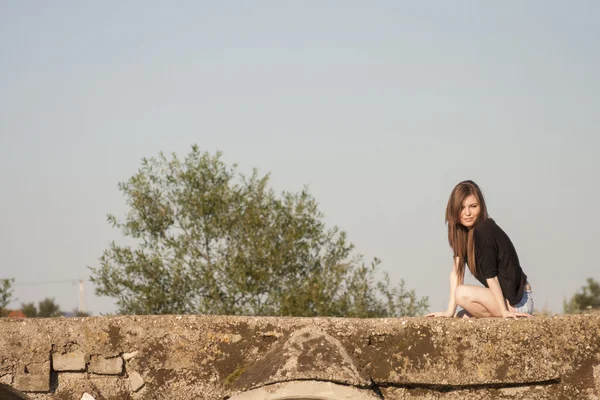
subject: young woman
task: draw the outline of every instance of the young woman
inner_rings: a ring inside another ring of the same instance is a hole
[[[457,305],[465,309],[457,314],[458,317],[502,317],[506,318],[531,317],[533,310],[533,301],[531,287],[520,265],[516,250],[508,236],[488,215],[483,195],[479,187],[472,181],[468,180],[459,183],[452,191],[446,208],[446,222],[448,226],[448,239],[454,254],[454,264],[450,277],[450,297],[447,311],[430,313],[427,317],[454,317]],[[463,284],[464,280],[465,264],[467,264],[471,273],[484,287]]]

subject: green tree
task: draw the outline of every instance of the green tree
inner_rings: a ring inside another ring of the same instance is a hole
[[[6,316],[8,312],[7,308],[8,304],[12,301],[12,295],[13,291],[12,286],[14,282],[14,279],[0,279],[0,317]]]
[[[568,302],[565,298],[563,303],[564,314],[577,314],[587,310],[596,309],[600,309],[600,283],[592,278],[586,278],[587,285],[581,287],[579,291],[574,294]]]
[[[398,286],[392,287],[386,274],[378,281],[378,259],[367,266],[347,240],[346,233],[335,227],[327,229],[316,201],[305,189],[297,193],[285,192],[278,196],[268,187],[269,175],[260,176],[256,170],[249,176],[237,172],[237,165],[227,166],[221,159],[220,152],[213,156],[194,147],[182,162],[174,155],[168,159],[161,153],[157,158],[143,159],[139,171],[126,182],[118,184],[130,208],[123,222],[108,214],[108,222],[137,243],[132,246],[122,246],[112,242],[100,258],[100,267],[90,268],[97,294],[115,298],[120,314],[206,313],[211,314],[370,317],[416,315],[427,311],[428,298],[417,299],[415,292],[406,290],[403,282]]]
[[[29,303],[22,303],[21,310],[26,316],[31,318],[36,317],[57,317],[62,316],[62,312],[59,305],[55,301],[53,298],[47,298],[37,303],[38,304],[37,308],[33,302]]]
[[[75,317],[89,317],[91,314],[87,312],[81,311],[79,311],[76,307],[74,310],[73,308],[72,315]]]
[[[21,310],[26,317],[31,318],[38,317],[38,312],[37,308],[33,302],[29,303],[22,303],[21,306]]]
[[[38,317],[55,317],[62,316],[62,312],[59,305],[55,302],[53,298],[46,298],[38,303]]]

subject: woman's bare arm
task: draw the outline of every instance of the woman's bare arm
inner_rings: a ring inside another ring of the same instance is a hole
[[[458,257],[455,257],[453,268],[450,274],[450,294],[447,311],[442,312],[436,312],[425,315],[428,317],[453,317],[456,310],[455,290],[458,286],[464,282],[464,269],[462,275],[463,276],[459,276],[458,269]]]
[[[460,285],[464,283],[464,275],[465,271],[463,270],[462,276],[459,276],[458,267],[458,257],[455,257],[453,268],[450,274],[450,295],[448,307],[447,312],[453,316],[456,310],[456,306],[457,306],[455,298],[455,294],[456,288]]]

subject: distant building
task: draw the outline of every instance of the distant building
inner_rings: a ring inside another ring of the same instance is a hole
[[[11,312],[10,310],[7,316],[7,317],[12,318],[26,318],[26,315],[20,310],[12,310]]]

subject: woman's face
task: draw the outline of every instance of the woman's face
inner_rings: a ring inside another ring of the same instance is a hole
[[[461,208],[460,223],[467,228],[471,228],[476,222],[479,216],[480,211],[480,207],[479,203],[477,199],[474,195],[469,195],[464,201]]]

